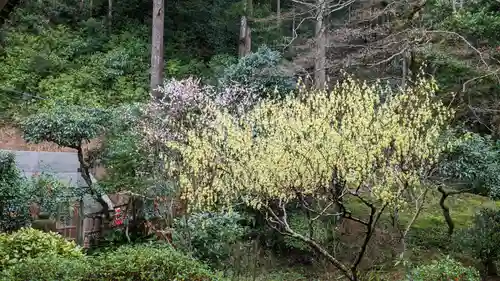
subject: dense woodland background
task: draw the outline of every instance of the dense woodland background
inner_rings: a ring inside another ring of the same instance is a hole
[[[202,261],[231,280],[336,280],[343,275],[349,280],[475,280],[496,277],[500,252],[500,159],[498,139],[500,132],[500,2],[493,0],[394,0],[361,0],[343,1],[321,0],[167,0],[164,4],[164,29],[163,46],[152,39],[154,1],[51,0],[11,1],[0,11],[0,109],[3,144],[22,133],[25,142],[50,142],[82,153],[83,170],[105,169],[91,193],[125,191],[153,206],[161,196],[175,197],[179,195],[163,157],[177,158],[164,144],[179,138],[179,126],[197,128],[185,111],[201,105],[208,94],[218,95],[217,103],[236,115],[261,100],[279,100],[296,90],[298,85],[317,90],[328,89],[346,80],[345,73],[370,85],[376,83],[394,91],[419,89],[419,78],[436,79],[436,101],[455,111],[445,138],[451,143],[426,177],[425,192],[404,195],[406,205],[377,208],[381,219],[372,224],[374,208],[361,197],[339,203],[342,219],[312,219],[311,208],[320,197],[296,198],[285,208],[293,233],[252,209],[237,205],[234,212],[175,212],[166,207],[161,216],[168,217],[178,251]],[[110,235],[107,240],[112,248],[119,244],[139,244],[144,239],[138,230],[132,241],[122,233]],[[151,65],[152,50],[163,50],[163,70]],[[165,79],[158,91],[150,80],[154,75]],[[139,253],[130,247],[117,253],[118,257]],[[148,255],[161,259],[161,250],[149,249]],[[160,105],[149,102],[153,97],[166,97]],[[102,272],[111,272],[111,265],[99,267]],[[330,256],[321,251],[310,240],[316,241]],[[344,268],[332,260],[352,265]]]

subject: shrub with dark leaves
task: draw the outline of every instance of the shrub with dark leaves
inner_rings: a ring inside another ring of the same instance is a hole
[[[433,260],[430,264],[421,265],[415,268],[410,272],[405,281],[448,281],[452,280],[461,281],[479,281],[480,277],[478,271],[471,267],[467,267],[463,265],[459,262],[448,256],[438,260]]]
[[[8,232],[13,231],[27,225],[30,221],[29,210],[29,202],[31,190],[30,186],[16,166],[14,154],[0,151],[0,232]]]
[[[209,268],[198,261],[175,250],[168,245],[157,245],[143,245],[125,246],[121,247],[115,251],[107,253],[97,257],[92,263],[93,273],[89,275],[89,280],[125,280],[148,281],[164,280],[195,281],[215,281],[223,279],[212,272]]]
[[[261,46],[256,52],[242,58],[237,63],[227,67],[219,80],[219,89],[232,88],[234,84],[244,89],[256,98],[278,98],[288,94],[295,89],[295,83],[293,78],[293,74],[280,65],[282,58],[280,53],[265,46]]]
[[[459,241],[464,251],[469,253],[480,261],[486,274],[490,275],[494,275],[498,274],[495,262],[496,263],[500,258],[500,210],[486,208],[479,211],[475,218],[473,226],[459,234]]]

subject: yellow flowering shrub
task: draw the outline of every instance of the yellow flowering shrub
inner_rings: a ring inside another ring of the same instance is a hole
[[[346,79],[328,91],[321,91],[301,89],[298,96],[279,101],[264,101],[243,115],[235,117],[223,109],[217,110],[211,126],[189,131],[185,142],[169,142],[169,146],[181,152],[183,163],[179,177],[184,196],[194,208],[203,208],[241,200],[257,209],[271,198],[285,202],[294,199],[298,193],[323,199],[331,183],[333,171],[342,180],[345,192],[362,193],[383,202],[394,202],[405,187],[416,185],[438,157],[444,147],[437,141],[453,112],[441,103],[435,96],[437,88],[435,81],[422,79],[406,90],[393,90],[380,84],[370,85],[346,76]]]

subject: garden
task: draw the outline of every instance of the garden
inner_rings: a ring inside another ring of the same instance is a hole
[[[150,1],[128,0],[124,3],[109,1],[17,1],[13,10],[1,10],[4,17],[0,31],[0,130],[12,129],[31,151],[53,147],[74,153],[84,186],[65,185],[49,172],[26,176],[12,152],[0,150],[0,281],[162,280],[177,281],[326,281],[330,280],[461,281],[498,280],[500,256],[500,173],[498,49],[497,1],[482,0],[469,3],[375,1],[368,7],[349,1],[341,5],[332,1],[295,1],[219,0],[208,3],[200,0],[166,1],[163,82],[154,89],[148,88],[151,49],[150,38],[153,15]],[[92,198],[99,207],[100,233],[87,245],[90,235],[82,229],[84,215],[73,238],[59,231],[60,217],[69,218],[83,198]],[[369,12],[377,19],[358,20],[353,14]],[[128,198],[119,207],[107,198]],[[251,28],[251,34],[240,31],[243,22]]]

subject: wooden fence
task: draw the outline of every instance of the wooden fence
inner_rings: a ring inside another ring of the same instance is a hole
[[[118,221],[132,223],[137,219],[130,200],[133,200],[131,196],[119,194],[110,194],[109,197],[114,205],[114,209],[109,211],[112,220],[109,224],[104,222],[103,218],[105,214],[101,213],[84,214],[83,207],[81,202],[74,202],[71,214],[65,213],[60,215],[57,219],[57,231],[64,237],[75,242],[87,249],[98,245],[99,241],[103,236],[106,230],[113,229],[125,229],[125,224],[115,223]],[[148,221],[144,226],[147,233],[156,235],[158,239],[171,241],[171,233],[169,228],[164,222],[158,221]],[[183,209],[176,203],[176,211],[178,212]]]

